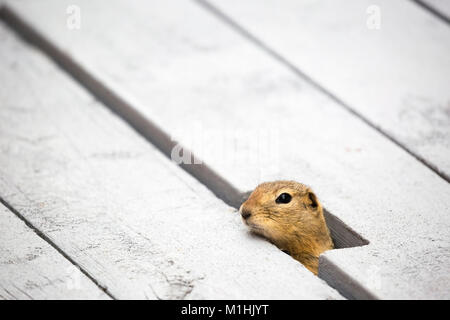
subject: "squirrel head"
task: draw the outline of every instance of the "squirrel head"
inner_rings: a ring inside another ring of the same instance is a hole
[[[318,257],[323,252],[333,248],[333,244],[323,213],[323,209],[315,194],[309,187],[294,181],[274,181],[260,184],[250,195],[248,199],[242,204],[239,210],[245,224],[249,227],[251,231],[266,238],[282,250],[288,253],[303,264],[316,275],[318,271]]]

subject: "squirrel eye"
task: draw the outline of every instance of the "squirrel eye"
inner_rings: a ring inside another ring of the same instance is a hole
[[[285,203],[285,204],[290,202],[292,198],[292,196],[290,194],[286,193],[282,193],[281,196],[280,194],[276,200],[276,203]]]

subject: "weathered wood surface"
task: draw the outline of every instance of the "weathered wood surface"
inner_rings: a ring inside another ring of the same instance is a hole
[[[450,29],[448,25],[411,1],[407,0],[383,0],[376,3],[370,0],[350,0],[343,3],[331,0],[311,1],[286,0],[281,3],[276,0],[269,0],[262,5],[258,0],[210,0],[235,21],[293,65],[375,126],[380,129],[432,167],[450,182]],[[379,29],[375,29],[379,15]]]
[[[83,16],[81,30],[68,30],[64,25],[65,2],[56,1],[34,2],[30,1],[10,2],[11,7],[48,39],[102,82],[112,86],[114,90],[146,117],[187,145],[190,132],[199,127],[202,144],[190,146],[211,167],[240,191],[250,190],[260,181],[284,178],[297,180],[312,185],[328,209],[370,241],[370,245],[360,248],[330,251],[326,258],[322,275],[331,282],[343,279],[337,271],[354,278],[375,298],[449,298],[449,267],[450,187],[446,182],[403,150],[339,106],[333,101],[256,47],[195,3],[180,1],[150,2],[130,2],[108,1],[108,10],[103,10],[104,2],[78,1]],[[435,26],[439,37],[445,38],[447,33],[431,18],[429,23]],[[442,53],[435,52],[423,62],[442,61]],[[377,281],[365,281],[365,275],[375,270]],[[442,93],[442,83],[436,82],[436,93]],[[437,77],[448,67],[444,62]],[[349,76],[360,72],[351,67]],[[425,70],[422,75],[427,80],[430,76]],[[388,19],[384,27],[390,31]],[[445,147],[439,154],[445,156]],[[226,147],[211,148],[220,144]],[[443,124],[438,130],[446,130]],[[225,142],[233,146],[227,149]]]
[[[435,11],[437,14],[442,16],[446,21],[450,21],[450,1],[446,0],[413,0],[420,4],[424,4],[425,5],[433,11]]]
[[[342,297],[300,264],[265,241],[248,234],[236,211],[216,198],[202,185],[161,154],[40,53],[21,42],[1,24],[0,74],[3,82],[0,91],[0,124],[0,193],[4,199],[78,264],[115,298],[187,298],[285,298],[338,299]]]
[[[41,238],[22,221],[3,205],[0,202],[0,299],[108,299],[109,297],[76,267],[65,258],[54,248]]]

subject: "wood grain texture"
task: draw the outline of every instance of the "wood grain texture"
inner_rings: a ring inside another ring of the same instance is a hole
[[[450,78],[450,29],[447,24],[408,0],[393,1],[385,0],[376,2],[354,0],[343,3],[334,0],[311,1],[288,0],[281,4],[275,0],[268,1],[262,6],[257,0],[237,1],[212,0],[211,2],[269,47],[340,100],[349,108],[355,111],[374,126],[380,129],[450,181]],[[379,29],[371,29],[377,16],[379,10]]]
[[[41,54],[22,43],[2,25],[0,31],[3,50],[0,54],[0,73],[4,84],[0,89],[0,120],[2,124],[0,138],[0,195],[78,264],[115,298],[183,299],[202,298],[285,298],[338,299],[342,297],[300,264],[265,241],[248,234],[235,209],[229,207],[212,195],[206,188],[162,155]]]
[[[109,297],[79,270],[32,230],[22,221],[4,206],[0,203],[0,299],[36,300],[43,299],[109,299]]]
[[[448,298],[449,233],[450,187],[447,183],[404,151],[340,107],[332,100],[274,60],[202,8],[193,3],[182,1],[150,2],[131,2],[109,1],[107,11],[101,1],[79,1],[83,17],[81,29],[75,32],[65,29],[61,19],[66,3],[59,1],[44,1],[37,4],[31,1],[16,1],[9,4],[36,29],[102,82],[109,85],[141,113],[186,145],[197,129],[202,140],[200,144],[190,146],[205,162],[243,192],[251,189],[261,181],[279,179],[294,179],[313,186],[326,208],[370,241],[370,245],[361,248],[330,251],[330,256],[342,254],[345,259],[336,262],[335,269],[357,279],[373,296],[381,298]],[[376,269],[382,285],[364,281],[366,273]],[[361,260],[352,250],[361,254]]]

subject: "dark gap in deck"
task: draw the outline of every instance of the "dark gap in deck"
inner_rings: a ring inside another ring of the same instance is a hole
[[[171,160],[171,152],[178,142],[171,139],[170,135],[165,132],[154,123],[141,114],[131,103],[109,88],[81,65],[76,62],[29,25],[13,11],[4,5],[0,10],[0,18],[4,21],[25,40],[42,51],[87,90],[107,107],[125,121],[141,135]],[[237,208],[247,199],[249,192],[242,193],[205,164],[182,164],[180,166],[209,189],[219,198],[232,207]],[[362,246],[370,243],[333,214],[324,209],[324,215],[336,249]],[[326,274],[322,278],[348,298],[364,296],[359,286],[354,284],[351,288],[357,292],[344,289],[340,290],[339,284],[343,282],[339,272],[335,272],[333,268],[326,269],[322,268],[322,274]],[[75,262],[17,212],[18,216],[23,220],[56,249],[74,264]],[[96,283],[94,279],[83,270],[86,275]],[[191,160],[198,159],[191,153]],[[182,148],[183,152],[189,152],[189,150]],[[321,266],[319,264],[319,276],[321,276],[320,270]]]
[[[354,230],[344,223],[342,220],[335,216],[325,209],[324,210],[324,216],[332,238],[334,243],[335,249],[349,248],[367,245],[369,244],[369,241],[365,239],[359,234]]]
[[[427,11],[441,20],[445,23],[450,26],[450,18],[441,12],[436,8],[421,0],[411,0],[423,9]]]
[[[290,62],[264,42],[248,31],[235,21],[220,10],[205,0],[193,0],[206,10],[216,16],[226,24],[235,30],[245,38],[261,49],[290,70],[303,79],[319,91],[360,120],[378,132],[386,138],[420,162],[446,181],[450,183],[450,176],[433,164],[404,145],[398,140],[373,122],[357,111],[334,94],[329,91],[315,80],[302,71],[292,63]]]
[[[346,298],[352,300],[379,300],[376,296],[365,288],[359,283],[352,278],[352,277],[337,266],[325,256],[319,256],[319,267],[318,276],[327,282],[331,287],[335,288]]]

